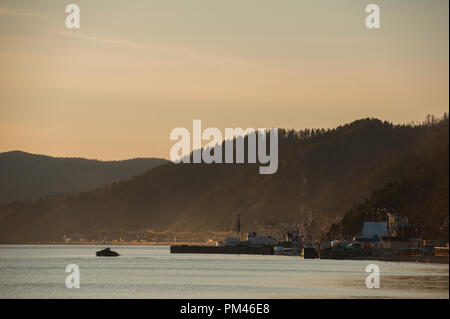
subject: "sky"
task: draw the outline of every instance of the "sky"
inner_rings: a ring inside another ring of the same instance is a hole
[[[169,157],[174,142],[169,139],[172,129],[183,126],[192,132],[192,120],[200,119],[203,127],[232,128],[331,128],[363,117],[374,117],[397,123],[424,121],[426,114],[441,115],[449,110],[449,25],[447,0],[397,0],[393,1],[325,0],[188,0],[129,0],[74,0],[68,1],[40,0],[0,1],[0,152],[16,150],[55,156],[82,157],[105,160],[117,160],[139,157]],[[381,29],[368,29],[365,25],[365,6],[372,2],[378,4],[381,10]],[[80,6],[81,29],[67,29],[65,8],[70,2]]]

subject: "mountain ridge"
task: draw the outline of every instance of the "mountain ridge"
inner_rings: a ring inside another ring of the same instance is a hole
[[[0,202],[6,202],[20,200],[34,199],[59,193],[67,193],[86,190],[143,173],[146,170],[168,162],[162,159],[152,158],[137,158],[119,161],[104,161],[74,157],[56,157],[45,155],[28,153],[20,150],[7,151],[0,154]]]
[[[272,175],[258,175],[258,164],[198,164],[170,163],[157,167],[131,179],[117,182],[89,191],[30,202],[29,201],[0,206],[0,242],[41,241],[61,240],[63,233],[82,233],[93,236],[99,229],[111,231],[143,231],[151,229],[156,231],[217,232],[230,230],[235,214],[240,214],[244,230],[263,230],[267,220],[290,220],[299,218],[301,201],[300,191],[302,178],[307,180],[305,203],[306,210],[313,212],[318,231],[327,232],[329,226],[342,218],[350,210],[369,197],[374,190],[381,188],[387,183],[398,181],[414,173],[415,167],[424,161],[429,165],[434,165],[427,147],[432,140],[436,143],[433,149],[448,150],[448,115],[439,121],[417,125],[398,125],[372,118],[361,119],[333,129],[279,130],[279,171]],[[433,213],[431,222],[435,223],[440,217]],[[448,214],[448,200],[446,212],[444,201],[442,214]],[[445,183],[445,179],[440,179],[438,183]],[[417,147],[417,152],[411,153]]]

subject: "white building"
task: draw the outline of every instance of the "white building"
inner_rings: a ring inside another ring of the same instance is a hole
[[[378,236],[379,238],[388,236],[387,235],[387,222],[364,222],[362,233],[361,237],[370,238],[375,237],[373,236]]]
[[[274,245],[276,242],[275,238],[270,237],[258,236],[257,236],[256,232],[252,232],[247,234],[247,241],[251,243],[253,245]]]

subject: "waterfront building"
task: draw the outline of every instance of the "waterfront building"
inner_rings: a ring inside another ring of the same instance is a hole
[[[247,234],[247,241],[253,245],[275,245],[276,241],[275,238],[268,236],[270,237],[261,236],[257,236],[257,233],[255,232],[251,232]]]
[[[375,236],[366,236],[356,237],[352,240],[355,242],[361,245],[362,248],[367,249],[372,249],[381,248],[381,240],[379,236],[377,235],[373,235]]]

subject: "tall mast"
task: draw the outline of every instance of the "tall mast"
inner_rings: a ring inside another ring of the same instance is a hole
[[[240,216],[239,214],[235,216],[237,216],[237,221],[236,230],[239,235],[239,239],[241,239],[241,227],[240,220]]]
[[[305,208],[305,194],[306,180],[307,182],[306,177],[303,177],[301,183],[300,197],[301,205],[301,214],[302,218],[304,218]]]
[[[305,189],[307,180],[305,176],[302,176],[300,188],[300,204],[301,224],[301,228],[302,236],[306,239],[304,240],[308,241],[308,235],[306,231],[305,224]]]

